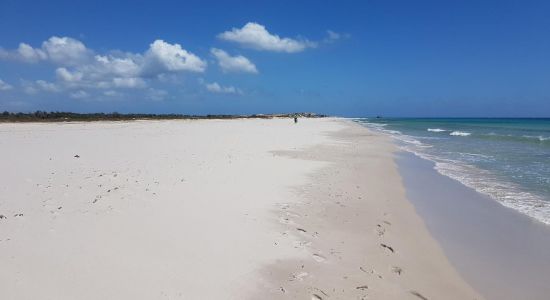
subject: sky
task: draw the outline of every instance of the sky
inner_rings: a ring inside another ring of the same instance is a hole
[[[213,114],[282,113],[301,111],[353,117],[380,115],[398,117],[550,117],[550,1],[468,1],[403,1],[381,0],[345,1],[54,1],[0,0],[0,111],[58,111],[91,112]]]

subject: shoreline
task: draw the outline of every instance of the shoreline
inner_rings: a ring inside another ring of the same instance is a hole
[[[279,299],[287,297],[309,299],[364,299],[372,297],[376,299],[483,299],[461,277],[451,265],[436,241],[429,233],[423,222],[405,196],[405,188],[402,184],[394,158],[397,149],[389,137],[382,135],[348,120],[339,119],[347,128],[327,134],[334,140],[331,144],[317,145],[303,151],[278,151],[279,155],[301,160],[327,161],[329,165],[310,174],[307,185],[295,188],[301,202],[287,205],[274,212],[276,221],[285,229],[285,238],[290,238],[297,248],[301,249],[302,256],[291,260],[280,260],[262,268],[263,281],[256,294],[251,299],[266,295],[265,291],[269,290],[268,298]]]
[[[481,118],[460,120],[455,118],[449,119],[422,118],[418,119],[397,118],[382,121],[369,119],[361,119],[357,122],[393,138],[399,148],[435,163],[434,167],[438,173],[458,181],[462,184],[492,198],[502,205],[513,209],[531,217],[550,226],[550,195],[545,184],[550,171],[544,159],[548,154],[548,140],[541,128],[546,126],[542,119],[491,119]]]
[[[437,240],[453,265],[474,288],[489,299],[546,299],[550,291],[550,287],[547,283],[550,276],[550,254],[544,249],[550,249],[550,226],[516,210],[505,206],[486,195],[480,193],[451,178],[439,173],[434,167],[434,163],[409,152],[403,151],[397,154],[396,161],[406,189],[408,198],[424,221],[433,237]]]

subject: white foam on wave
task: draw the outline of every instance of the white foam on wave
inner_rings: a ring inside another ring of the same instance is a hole
[[[360,123],[364,125],[367,127],[382,133],[386,134],[399,141],[407,144],[411,144],[415,146],[423,148],[432,147],[431,145],[427,145],[416,139],[411,136],[405,135],[400,132],[401,131],[387,129],[383,128],[388,124],[375,123],[364,122]]]
[[[546,224],[550,226],[550,202],[546,201],[541,197],[524,191],[517,185],[509,182],[504,182],[490,172],[465,163],[457,160],[446,159],[426,153],[421,148],[408,146],[404,146],[399,148],[401,149],[410,152],[421,158],[434,162],[434,168],[438,173],[458,181],[464,185],[492,198],[502,205],[520,212]]]
[[[432,132],[444,132],[448,130],[437,128],[428,128],[427,131]]]
[[[359,123],[367,125],[370,127],[378,128],[382,128],[388,125],[384,123],[369,123],[365,121],[361,120],[361,122]]]
[[[472,153],[462,152],[463,153],[458,153],[458,155],[468,160],[485,161],[493,161],[494,159],[493,157],[489,155],[485,155],[476,153]]]
[[[468,136],[472,134],[468,132],[458,131],[454,131],[449,134],[449,135],[454,136]]]
[[[424,149],[431,146],[422,143],[411,137],[395,131],[385,130],[379,127],[374,127],[376,129],[402,142],[398,147],[403,150],[412,153],[421,158],[429,160],[435,163],[434,169],[441,174],[458,181],[464,185],[490,197],[502,205],[518,211],[550,226],[550,201],[546,201],[541,197],[531,193],[522,190],[522,188],[510,182],[505,182],[490,172],[457,160],[447,159],[427,153]],[[456,131],[450,135],[466,136],[471,133]],[[482,157],[485,155],[479,154],[465,153]]]
[[[456,180],[480,193],[487,195],[504,206],[511,208],[529,216],[546,224],[550,225],[550,203],[537,195],[524,191],[517,185],[509,182],[504,182],[488,171],[480,169],[470,165],[465,164],[461,162],[436,158],[438,159],[430,159],[435,162],[435,168],[439,173]]]
[[[394,130],[390,130],[382,129],[382,131],[386,132],[393,135],[401,135],[401,132]]]
[[[550,139],[550,137],[538,136],[523,135],[524,138],[530,138],[539,140],[541,142],[549,141]]]

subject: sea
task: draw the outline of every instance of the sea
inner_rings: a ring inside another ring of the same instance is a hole
[[[356,121],[370,128],[392,136],[402,150],[411,152],[425,159],[433,161],[438,172],[456,180],[469,187],[489,196],[503,205],[516,210],[550,226],[550,119],[526,119],[446,118],[429,119],[413,118],[361,118]]]

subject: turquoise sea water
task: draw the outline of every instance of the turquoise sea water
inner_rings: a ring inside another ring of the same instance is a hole
[[[451,177],[480,192],[488,195],[505,206],[515,209],[545,223],[550,225],[550,119],[384,119],[367,118],[356,120],[366,126],[390,135],[395,138],[399,146],[403,149],[435,162],[435,167],[441,174]]]

